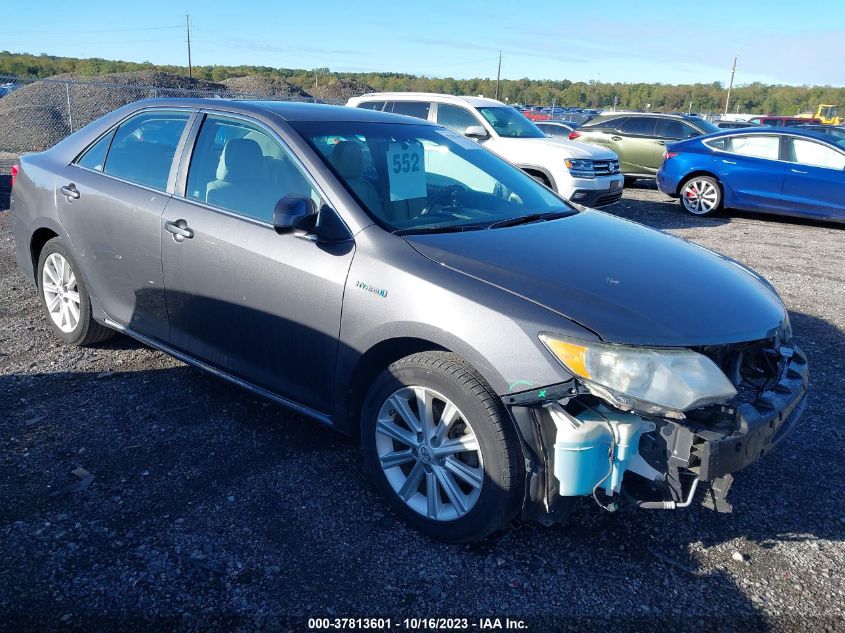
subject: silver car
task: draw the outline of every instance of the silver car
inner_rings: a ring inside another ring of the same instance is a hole
[[[120,332],[360,439],[369,471],[397,514],[427,534],[450,542],[479,539],[518,516],[544,522],[563,519],[583,496],[612,511],[621,501],[643,508],[685,508],[697,493],[711,509],[726,510],[731,474],[765,454],[792,429],[804,407],[808,378],[806,358],[793,341],[787,313],[777,293],[764,279],[732,260],[639,225],[590,210],[579,210],[507,162],[451,130],[417,119],[361,109],[304,104],[210,100],[151,100],[131,104],[94,122],[45,152],[23,156],[13,188],[12,207],[18,265],[35,284],[55,335],[70,345],[89,345]]]

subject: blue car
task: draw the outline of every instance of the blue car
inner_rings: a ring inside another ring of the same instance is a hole
[[[659,189],[670,196],[679,198],[683,208],[694,215],[705,216],[718,212],[722,207],[845,222],[845,139],[793,128],[785,130],[765,127],[727,131],[681,141],[668,146],[657,179]]]

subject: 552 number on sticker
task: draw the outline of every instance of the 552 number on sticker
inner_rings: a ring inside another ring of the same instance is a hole
[[[424,150],[422,144],[418,142],[402,143],[394,142],[388,144],[387,157],[391,201],[397,201],[423,197],[427,197],[426,176],[424,165]]]

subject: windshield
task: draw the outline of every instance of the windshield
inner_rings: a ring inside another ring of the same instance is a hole
[[[426,125],[319,121],[321,122],[289,122],[319,154],[327,165],[377,222],[391,231],[416,232],[481,229],[522,218],[546,219],[549,215],[576,213],[575,209],[552,192],[518,169],[461,135],[444,128]]]
[[[487,122],[491,125],[498,135],[502,137],[525,138],[543,138],[544,134],[530,121],[523,115],[510,107],[502,106],[500,107],[481,107],[477,109]]]

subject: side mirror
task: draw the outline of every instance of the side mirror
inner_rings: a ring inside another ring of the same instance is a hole
[[[473,139],[483,140],[489,137],[489,135],[483,127],[479,125],[472,125],[474,126],[469,126],[465,129],[463,134],[467,137]]]
[[[273,211],[273,226],[277,233],[282,234],[298,230],[311,231],[315,225],[317,218],[317,212],[315,204],[310,197],[299,195],[287,195],[277,202]]]

